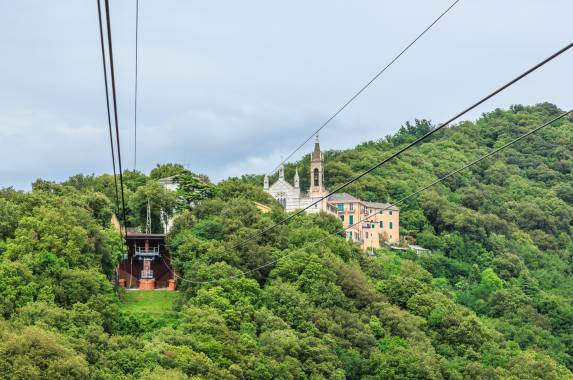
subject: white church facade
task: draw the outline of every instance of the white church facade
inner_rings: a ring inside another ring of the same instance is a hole
[[[323,211],[327,211],[327,200],[320,200],[329,194],[324,185],[324,158],[319,145],[318,136],[315,145],[314,150],[311,154],[310,167],[311,178],[310,179],[310,187],[308,192],[301,192],[298,170],[296,170],[294,178],[294,185],[285,180],[283,164],[279,170],[279,177],[277,181],[269,186],[269,180],[268,176],[264,176],[264,191],[270,194],[284,207],[287,212],[303,209],[309,207],[306,211],[310,213],[317,213]]]

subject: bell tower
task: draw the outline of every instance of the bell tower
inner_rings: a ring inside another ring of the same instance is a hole
[[[309,193],[310,197],[318,197],[323,196],[326,192],[324,185],[324,162],[323,155],[320,148],[319,139],[317,134],[315,142],[314,150],[311,154],[310,165],[310,186]]]

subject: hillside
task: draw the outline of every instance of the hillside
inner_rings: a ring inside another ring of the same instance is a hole
[[[113,176],[78,175],[61,184],[38,180],[29,194],[3,188],[0,195],[0,378],[155,379],[573,379],[573,281],[571,276],[573,203],[573,117],[545,129],[475,167],[398,206],[401,210],[401,232],[434,252],[422,255],[379,250],[372,258],[347,241],[337,220],[327,215],[306,215],[238,246],[240,241],[286,217],[278,204],[262,191],[262,177],[253,175],[212,184],[205,177],[187,173],[180,165],[161,165],[149,174],[125,172],[129,225],[144,224],[147,199],[152,199],[152,227],[159,230],[161,211],[178,210],[174,227],[168,238],[175,268],[182,278],[172,311],[145,313],[147,305],[131,305],[122,290],[113,287],[114,270],[123,252],[121,238],[109,224],[114,207]],[[355,184],[346,191],[367,200],[393,202],[454,169],[561,113],[550,103],[530,107],[516,106],[483,115],[477,122],[466,122],[443,130],[428,141]],[[332,189],[431,128],[427,120],[405,125],[397,134],[344,151],[331,151],[326,154],[327,183]],[[156,179],[182,173],[184,187],[178,195],[165,190]],[[285,168],[289,179],[298,166],[302,187],[308,187],[308,158]],[[253,200],[273,206],[267,215],[256,209]]]

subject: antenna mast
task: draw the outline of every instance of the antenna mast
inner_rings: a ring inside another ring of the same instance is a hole
[[[151,212],[150,205],[150,201],[148,198],[147,203],[147,208],[146,225],[145,232],[146,234],[150,234],[151,232]]]

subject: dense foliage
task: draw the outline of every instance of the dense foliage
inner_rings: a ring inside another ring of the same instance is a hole
[[[114,270],[124,250],[119,234],[109,224],[116,206],[113,176],[76,176],[61,184],[38,180],[28,194],[4,188],[0,195],[0,378],[29,379],[75,378],[80,379],[323,379],[573,379],[573,282],[571,278],[573,202],[572,118],[547,128],[489,160],[400,205],[402,232],[433,251],[424,255],[380,249],[372,258],[343,238],[342,227],[329,215],[300,216],[241,245],[240,241],[286,217],[278,204],[262,191],[262,176],[229,179],[215,185],[175,164],[157,166],[149,176],[133,171],[124,175],[129,225],[143,225],[148,202],[152,210],[153,230],[162,229],[162,218],[178,210],[168,241],[178,273],[180,296],[174,311],[162,316],[135,312],[123,306],[124,292],[113,286]],[[483,115],[476,123],[465,122],[445,130],[347,190],[367,200],[394,201],[560,113],[555,106],[545,104],[532,107],[517,106]],[[332,188],[431,128],[430,122],[416,120],[393,135],[343,152],[326,152],[328,183]],[[155,181],[166,176],[182,177],[183,190],[175,194],[166,190]],[[288,178],[298,166],[302,187],[307,186],[308,158],[286,168]],[[270,213],[259,212],[253,201],[273,206]]]

